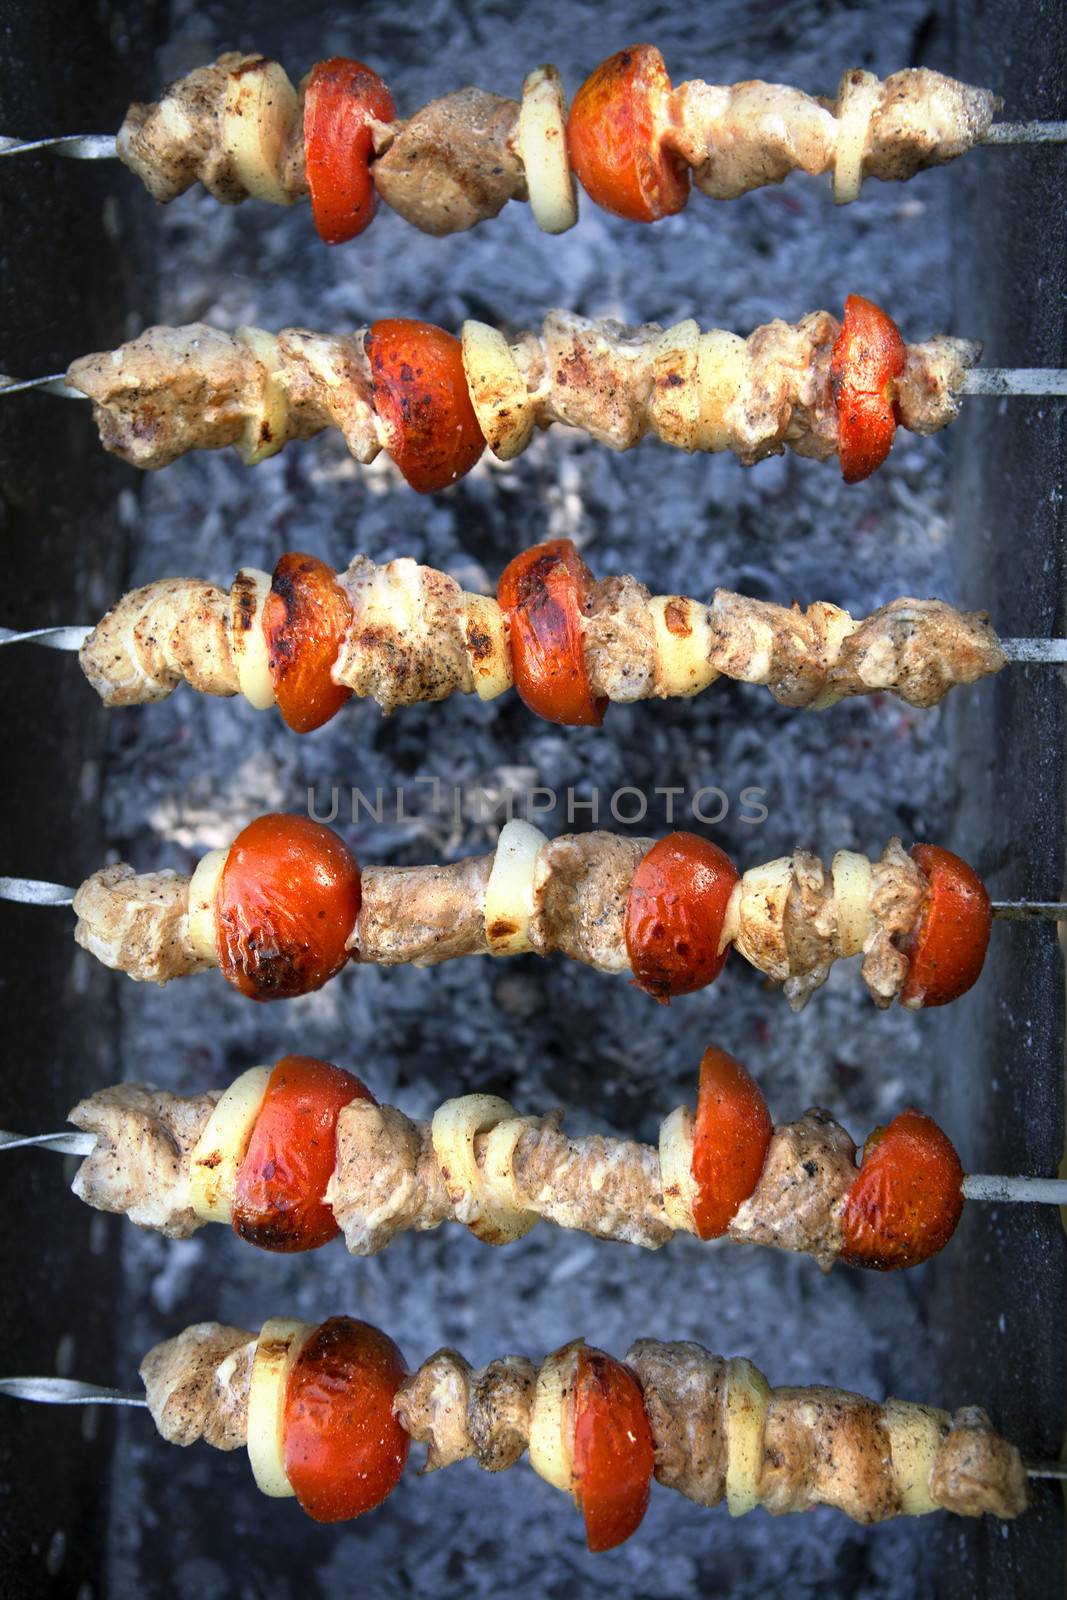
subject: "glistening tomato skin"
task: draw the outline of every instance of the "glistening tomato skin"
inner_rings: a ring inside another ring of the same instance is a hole
[[[762,1173],[773,1132],[773,1122],[762,1092],[743,1065],[726,1052],[709,1046],[702,1059],[691,1168],[695,1191],[693,1209],[697,1235],[705,1241],[724,1235],[738,1209],[754,1192]]]
[[[333,1317],[318,1327],[301,1349],[288,1378],[283,1419],[283,1459],[285,1472],[303,1510],[318,1523],[353,1519],[383,1502],[396,1486],[405,1468],[410,1440],[393,1413],[393,1402],[406,1373],[403,1357],[394,1342],[374,1326],[346,1317]]]
[[[309,732],[325,724],[351,697],[352,690],[334,682],[331,673],[353,613],[347,593],[338,584],[336,570],[315,557],[301,552],[286,552],[274,568],[270,593],[264,604],[262,622],[275,698],[284,720],[295,732]]]
[[[982,971],[992,926],[992,908],[984,883],[968,864],[953,853],[936,845],[918,844],[909,852],[929,883],[916,932],[902,948],[909,961],[907,977],[899,998],[902,1005],[911,1009],[943,1005],[957,999],[973,986]]]
[[[637,1530],[647,1509],[655,1463],[653,1439],[642,1392],[631,1369],[600,1350],[582,1345],[578,1349],[574,1397],[573,1477],[575,1496],[584,1517],[588,1550],[597,1553],[619,1546]]]
[[[360,1079],[329,1062],[305,1056],[287,1056],[277,1063],[271,1075],[246,1153],[238,1170],[231,1210],[233,1228],[244,1241],[274,1252],[296,1252],[318,1248],[339,1233],[338,1223],[323,1198],[336,1165],[336,1126],[341,1111],[355,1099],[375,1100]]]
[[[647,223],[684,209],[689,197],[689,173],[683,160],[664,146],[662,135],[671,85],[661,53],[650,45],[637,45],[607,58],[584,82],[573,101],[566,126],[569,162],[590,198],[604,210],[628,220]]]
[[[397,112],[391,94],[381,78],[369,68],[352,59],[337,57],[314,64],[306,85],[304,108],[304,141],[305,169],[315,227],[326,244],[342,243],[360,234],[372,221],[379,203],[370,169],[374,149],[369,121],[392,122]]]
[[[348,958],[346,943],[356,923],[362,899],[359,865],[342,840],[328,828],[305,818],[287,814],[265,814],[239,833],[228,853],[219,884],[215,907],[216,947],[220,967],[226,979],[248,997],[263,1001],[297,996],[318,989],[344,966]]]
[[[498,583],[498,602],[507,617],[514,683],[520,698],[532,712],[556,724],[572,726],[601,725],[608,701],[592,694],[585,658],[582,619],[586,613],[594,581],[572,540],[549,540],[526,550],[509,562]]]
[[[373,324],[365,337],[365,348],[370,362],[375,407],[387,430],[386,450],[410,486],[419,493],[431,493],[445,488],[465,475],[483,454],[485,443],[469,395],[459,341],[439,327],[414,319],[384,319]]]
[[[708,985],[719,975],[729,952],[729,945],[720,948],[726,911],[739,875],[726,853],[712,842],[687,832],[673,832],[657,842],[642,859],[632,881],[626,914],[625,939],[635,984],[666,1004],[673,996],[690,993]]]
[[[882,464],[890,452],[896,431],[896,380],[903,373],[907,358],[906,346],[898,327],[880,307],[863,297],[850,294],[846,300],[843,324],[831,354],[830,372],[838,423],[838,449],[843,478],[850,484],[864,480]]]
[[[943,1248],[954,1232],[963,1209],[963,1169],[952,1143],[934,1121],[914,1108],[900,1113],[886,1128],[875,1131],[866,1142],[861,1168],[847,1195],[841,1218],[844,1241],[842,1260],[851,1265],[885,1271],[914,1266],[927,1260]]]

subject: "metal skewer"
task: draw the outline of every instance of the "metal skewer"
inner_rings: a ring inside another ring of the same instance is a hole
[[[966,395],[979,396],[1058,396],[1067,394],[1067,372],[1063,369],[1035,368],[971,368],[964,373],[958,392]]]
[[[1032,638],[1004,638],[999,640],[1000,646],[1008,662],[1020,663],[1057,665],[1067,663],[1067,638],[1038,639]],[[7,642],[0,636],[0,644]]]
[[[19,1400],[56,1405],[89,1405],[98,1404],[148,1409],[145,1397],[105,1386],[95,1385],[68,1379],[49,1377],[0,1377],[0,1394]],[[1044,1480],[1067,1480],[1067,1462],[1051,1461],[1023,1462],[1029,1478]]]
[[[966,1174],[961,1187],[965,1198],[976,1202],[1047,1204],[1067,1207],[1067,1180],[1008,1175]],[[96,1135],[84,1132],[66,1132],[29,1136],[0,1130],[0,1152],[11,1149],[35,1147],[58,1153],[88,1156],[95,1149]]]
[[[70,158],[87,160],[118,159],[116,135],[99,135],[79,135],[57,136],[33,140],[24,140],[13,137],[0,136],[0,157],[37,152],[44,152]]]
[[[0,876],[0,899],[19,903],[61,907],[73,905],[76,888],[39,880]],[[1034,920],[1067,921],[1067,902],[1018,900],[1014,901],[991,901],[993,917],[1011,921]]]
[[[993,123],[980,143],[1010,145],[1032,143],[1058,143],[1067,142],[1067,121],[1043,121]]]
[[[958,393],[971,396],[1014,397],[1051,397],[1067,395],[1067,369],[1045,368],[972,368],[963,373]],[[40,389],[65,398],[83,400],[89,398],[84,393],[68,384],[64,372],[27,380],[22,380],[0,373],[0,396]]]
[[[71,906],[76,892],[74,888],[43,881],[0,876],[0,899],[19,903],[60,907]]]
[[[81,134],[49,137],[27,140],[12,136],[0,136],[0,157],[43,152],[67,158],[86,160],[118,159],[117,139],[114,134]],[[1067,121],[1007,121],[993,124],[979,142],[988,145],[1015,145],[1037,143],[1067,143]]]
[[[147,1398],[110,1387],[90,1384],[57,1377],[0,1378],[0,1393],[12,1398],[56,1405],[101,1404],[147,1408]]]
[[[88,636],[94,631],[92,625],[66,625],[20,631],[0,626],[0,646],[24,643],[32,643],[63,651],[78,651]],[[998,641],[1008,662],[1044,665],[1067,665],[1067,638],[1040,639],[1036,638],[1011,638]]]
[[[73,399],[88,399],[87,395],[67,384],[65,372],[28,380],[19,380],[0,373],[0,394],[9,394],[39,390],[56,394],[64,398]]]
[[[62,651],[77,651],[93,629],[85,626],[56,626],[20,631],[0,627],[0,646],[12,644],[31,643]]]
[[[1040,920],[1067,921],[1067,903],[1050,901],[991,901],[993,917],[1011,921]]]
[[[58,1153],[88,1156],[95,1148],[96,1136],[91,1133],[76,1131],[30,1136],[25,1136],[0,1129],[0,1150],[35,1147]]]

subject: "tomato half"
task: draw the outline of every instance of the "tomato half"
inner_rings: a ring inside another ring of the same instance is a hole
[[[906,346],[897,325],[878,305],[860,296],[850,295],[846,300],[843,324],[831,354],[830,371],[838,423],[838,450],[843,477],[848,484],[864,480],[884,462],[892,446],[896,429],[896,379],[903,373],[907,358]]]
[[[992,927],[992,907],[984,883],[968,864],[953,853],[936,845],[918,844],[909,852],[929,883],[916,932],[901,947],[910,959],[906,981],[900,996],[901,1004],[911,1008],[939,1006],[957,999],[973,986],[982,971]]]
[[[407,1373],[401,1352],[390,1338],[372,1325],[346,1317],[333,1317],[317,1328],[300,1351],[287,1382],[283,1428],[284,1470],[303,1510],[317,1522],[334,1522],[355,1518],[386,1500],[401,1478],[411,1442],[393,1413],[393,1401]]]
[[[608,699],[593,697],[585,660],[583,622],[594,580],[571,539],[544,542],[521,553],[506,566],[498,584],[498,602],[507,616],[515,687],[524,704],[537,715],[560,725],[601,725]]]
[[[371,367],[374,403],[388,433],[385,449],[411,487],[422,494],[442,490],[465,475],[481,456],[486,445],[470,399],[459,340],[437,326],[411,319],[388,319],[373,323],[364,340]]]
[[[773,1133],[773,1122],[762,1092],[745,1067],[725,1051],[709,1046],[702,1058],[691,1170],[695,1188],[693,1212],[698,1236],[705,1241],[724,1235],[741,1204],[752,1195],[760,1179]]]
[[[241,1239],[274,1252],[296,1252],[318,1248],[339,1233],[338,1223],[323,1198],[336,1164],[336,1126],[341,1111],[355,1099],[375,1100],[360,1079],[329,1062],[305,1056],[287,1056],[278,1062],[271,1075],[246,1153],[238,1170],[232,1204],[232,1224]]]
[[[287,814],[266,814],[248,825],[237,837],[229,851],[221,874],[215,908],[217,954],[224,977],[244,994],[258,1000],[288,998],[320,988],[348,961],[346,944],[358,917],[361,901],[360,867],[344,842],[328,828],[309,819]]]
[[[900,1113],[887,1127],[875,1131],[866,1142],[861,1169],[847,1195],[841,1221],[844,1234],[843,1260],[851,1265],[881,1270],[892,1270],[921,1264],[942,1249],[952,1236],[963,1210],[963,1169],[951,1141],[931,1118],[913,1108]]]
[[[693,992],[713,982],[723,968],[730,946],[720,949],[727,907],[740,875],[726,853],[716,844],[688,832],[674,832],[659,840],[641,860],[631,884],[624,935],[635,984],[666,1004],[672,996]]]
[[[371,222],[377,210],[378,197],[371,174],[373,149],[370,121],[392,122],[397,112],[389,89],[378,75],[358,61],[337,57],[314,64],[306,85],[304,108],[304,138],[305,168],[314,222],[320,237],[328,244],[342,243],[360,234]]]
[[[650,45],[638,45],[612,55],[585,80],[574,99],[567,122],[567,145],[571,166],[593,201],[610,213],[632,221],[650,222],[684,209],[689,197],[689,172],[681,158],[665,146],[663,136],[671,84],[661,53]]]
[[[335,683],[330,673],[353,615],[347,592],[338,584],[336,570],[315,557],[299,552],[286,552],[274,568],[270,593],[264,604],[262,624],[269,655],[271,677],[278,707],[287,725],[298,733],[310,732],[326,723],[351,697],[351,689]]]
[[[600,1350],[583,1345],[578,1349],[574,1399],[573,1475],[575,1495],[585,1521],[587,1545],[591,1552],[602,1552],[620,1545],[637,1530],[647,1509],[655,1463],[654,1444],[643,1396],[635,1374],[626,1366]]]

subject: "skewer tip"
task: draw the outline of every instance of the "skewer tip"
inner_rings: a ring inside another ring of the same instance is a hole
[[[1016,901],[991,901],[992,916],[1005,920],[1041,920],[1062,921],[1067,920],[1067,903],[1052,901],[1039,901],[1020,900]]]
[[[962,1183],[962,1192],[967,1199],[988,1202],[1047,1204],[1061,1207],[1067,1205],[1067,1179],[1056,1179],[1009,1175],[967,1174]]]
[[[0,1395],[6,1395],[12,1398],[46,1404],[65,1405],[101,1404],[147,1408],[147,1398],[107,1386],[95,1385],[57,1377],[0,1377]]]
[[[0,899],[17,903],[61,907],[73,905],[76,890],[71,887],[43,881],[0,876]]]

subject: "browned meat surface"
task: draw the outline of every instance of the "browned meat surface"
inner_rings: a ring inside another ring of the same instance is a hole
[[[386,965],[409,963],[427,965],[465,955],[484,953],[487,949],[484,925],[484,897],[493,857],[471,857],[449,865],[417,867],[366,867],[362,876],[362,905],[351,943],[355,960]]]
[[[843,1245],[840,1216],[843,1199],[856,1177],[855,1146],[848,1133],[823,1110],[813,1109],[795,1123],[775,1128],[757,1188],[739,1209],[729,1226],[729,1237],[737,1242],[762,1244],[811,1254],[826,1271],[833,1265]]]
[[[524,1207],[561,1226],[582,1231],[598,1237],[658,1248],[674,1234],[664,1211],[658,1151],[650,1146],[595,1135],[571,1140],[560,1129],[561,1113],[545,1118],[518,1138],[511,1170]]]
[[[74,1193],[87,1204],[101,1210],[126,1214],[134,1223],[180,1238],[190,1236],[202,1223],[189,1204],[189,1158],[219,1097],[213,1090],[194,1097],[181,1097],[148,1085],[122,1084],[98,1091],[75,1105],[67,1120],[97,1137],[94,1149],[82,1162],[71,1186]]]
[[[199,181],[222,204],[237,204],[246,197],[246,190],[236,174],[222,139],[221,117],[231,75],[245,64],[262,59],[255,55],[227,51],[209,66],[198,68],[167,87],[159,103],[132,103],[117,136],[118,157],[138,176],[158,202],[167,203]]]
[[[979,1516],[987,1513],[1003,1518],[1013,1518],[1026,1510],[1028,1501],[1026,1473],[1017,1450],[995,1432],[987,1414],[978,1406],[960,1408],[953,1418],[949,1433],[939,1448],[931,1481],[931,1494],[937,1504],[960,1515]]]
[[[352,606],[352,619],[342,642],[333,676],[359,696],[373,698],[386,714],[401,706],[444,699],[454,692],[472,693],[474,685],[466,645],[466,613],[463,589],[445,573],[403,558],[378,567],[366,557],[357,557],[340,579]]]
[[[190,878],[168,870],[138,875],[126,864],[116,864],[97,871],[79,887],[72,904],[78,919],[75,929],[75,941],[108,967],[124,972],[136,981],[162,983],[209,968],[209,964],[192,948],[188,938],[188,895]]]
[[[161,579],[126,594],[89,635],[79,653],[82,670],[107,707],[114,707],[163,700],[184,680],[201,692],[229,697],[238,691],[237,676],[231,650],[228,594],[213,586],[187,578]]]
[[[900,1498],[893,1472],[892,1455],[881,1406],[859,1395],[821,1386],[798,1388],[786,1387],[773,1390],[765,1424],[762,1468],[759,1480],[760,1503],[774,1515],[807,1510],[817,1505],[832,1505],[859,1523],[877,1523],[900,1512]]]
[[[635,869],[654,841],[599,832],[581,834],[561,836],[542,846],[537,858],[533,888],[534,913],[530,926],[530,940],[539,954],[546,955],[554,949],[605,972],[620,973],[629,968],[625,939],[625,920],[630,888]]]
[[[466,230],[497,214],[510,198],[526,198],[524,169],[513,148],[519,103],[476,88],[466,88],[430,103],[407,121],[388,125],[387,146],[372,167],[376,189],[388,205],[425,233],[438,236]]]
[[[333,1211],[351,1254],[370,1255],[386,1247],[396,1234],[409,1229],[430,1230],[455,1214],[434,1153],[429,1124],[416,1124],[394,1108],[357,1100],[343,1110],[337,1123],[337,1164],[326,1191],[326,1202]]]
[[[627,1352],[626,1361],[641,1383],[655,1447],[655,1475],[658,1481],[703,1506],[713,1507],[723,1499],[728,1450],[724,1415],[726,1363],[696,1343],[637,1340]]]
[[[140,1366],[140,1375],[145,1386],[149,1410],[160,1434],[169,1442],[187,1447],[201,1438],[217,1449],[231,1450],[246,1444],[248,1393],[257,1336],[247,1330],[208,1321],[188,1327],[178,1336],[151,1349]]]

